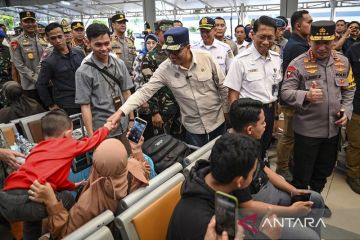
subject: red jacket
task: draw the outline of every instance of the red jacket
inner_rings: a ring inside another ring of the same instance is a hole
[[[68,190],[72,190],[75,188],[75,184],[68,179],[72,162],[75,157],[84,153],[92,149],[102,142],[110,132],[107,128],[103,127],[94,132],[94,133],[91,137],[80,140],[76,140],[71,138],[54,138],[43,141],[33,148],[31,152],[27,157],[25,163],[16,171],[12,173],[6,178],[5,183],[4,191],[14,189],[29,189],[35,180],[39,180],[49,182],[55,191]]]

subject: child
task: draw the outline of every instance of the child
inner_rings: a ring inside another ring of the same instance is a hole
[[[69,192],[62,190],[74,190],[77,185],[68,180],[70,170],[72,162],[75,157],[92,149],[102,142],[108,135],[113,126],[110,122],[106,123],[103,128],[98,129],[91,137],[80,140],[76,140],[72,138],[72,134],[73,128],[71,120],[63,110],[55,110],[46,114],[41,120],[41,126],[45,139],[32,149],[31,153],[27,157],[25,163],[16,171],[9,175],[5,182],[5,186],[0,193],[0,235],[4,236],[2,230],[6,232],[6,228],[9,226],[8,222],[12,222],[20,220],[24,221],[24,239],[37,239],[41,234],[41,220],[47,216],[46,207],[42,204],[34,203],[28,199],[28,190],[35,180],[42,182],[49,182],[51,186],[57,193],[57,198],[62,201],[65,207],[69,208],[74,204],[74,200]]]

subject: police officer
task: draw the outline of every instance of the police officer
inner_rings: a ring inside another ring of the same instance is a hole
[[[113,31],[114,31],[113,35],[111,37],[112,52],[117,55],[118,58],[122,59],[125,63],[129,73],[130,73],[131,76],[133,71],[132,69],[133,63],[137,54],[136,51],[135,45],[133,40],[125,36],[126,28],[126,22],[128,22],[128,20],[126,19],[124,14],[116,14],[111,18]]]
[[[349,145],[346,149],[346,159],[348,168],[346,181],[354,192],[360,194],[360,150],[360,127],[360,87],[356,88],[356,89],[353,101],[353,111],[351,119],[349,123],[347,124],[346,131]],[[346,54],[352,67],[353,75],[356,81],[356,85],[360,85],[360,43],[354,43],[349,49]]]
[[[74,21],[71,23],[72,35],[71,47],[79,47],[84,51],[85,55],[89,54],[91,51],[90,47],[87,46],[85,42],[85,28],[83,22],[79,21]]]
[[[181,115],[181,119],[186,131],[185,141],[189,144],[197,146],[202,146],[213,139],[225,132],[225,118],[224,114],[228,113],[227,88],[223,85],[224,75],[220,67],[210,54],[206,52],[190,48],[189,39],[189,32],[187,28],[180,27],[170,29],[164,33],[165,42],[162,49],[166,50],[168,56],[168,60],[164,61],[155,72],[148,83],[144,84],[141,88],[128,98],[126,102],[108,120],[116,124],[121,118],[147,101],[163,86],[168,86],[173,93],[180,106]]]
[[[159,134],[164,132],[173,136],[180,138],[183,130],[181,123],[179,119],[180,115],[180,109],[173,94],[168,87],[164,86],[158,91],[153,96],[148,102],[150,111],[152,115],[151,120],[152,125]],[[147,83],[160,64],[168,58],[167,54],[162,48],[164,42],[164,32],[171,28],[173,25],[173,21],[169,20],[161,20],[154,23],[155,29],[155,33],[159,40],[158,44],[150,51],[147,54],[144,58],[141,67],[144,78]]]
[[[293,119],[294,137],[295,141],[294,148],[294,158],[293,185],[298,188],[304,189],[310,187],[311,189],[320,193],[323,189],[325,185],[327,177],[331,175],[336,162],[339,138],[340,127],[345,125],[352,114],[352,102],[355,90],[348,78],[350,67],[347,58],[341,54],[332,51],[333,41],[335,38],[335,23],[332,21],[317,21],[312,23],[310,37],[310,49],[293,60],[288,67],[281,91],[282,99],[291,106],[295,107],[295,111]],[[324,215],[327,217],[331,215],[331,211],[327,208]]]
[[[227,29],[225,20],[221,17],[216,17],[215,20],[215,38],[229,45],[232,51],[233,51],[233,55],[236,56],[238,53],[238,49],[236,43],[229,38],[225,37],[225,35],[226,29]]]
[[[275,36],[275,41],[271,49],[271,50],[276,52],[280,54],[281,58],[282,56],[283,50],[288,41],[283,35],[286,28],[286,24],[285,21],[279,18],[274,18],[277,28]]]
[[[17,37],[13,38],[11,42],[11,46],[12,56],[11,60],[14,64],[20,76],[21,85],[24,91],[27,96],[37,100],[40,104],[41,102],[39,96],[35,87],[35,82],[37,81],[38,75],[40,69],[39,64],[43,52],[43,48],[37,38],[36,34],[36,30],[37,26],[35,13],[31,11],[24,11],[19,14],[20,16],[21,26],[24,32]]]
[[[215,19],[208,17],[203,17],[199,22],[199,27],[202,40],[198,43],[193,46],[194,49],[199,49],[209,51],[211,55],[215,58],[225,74],[228,72],[231,63],[234,57],[233,53],[229,46],[225,43],[215,39]]]
[[[231,103],[239,98],[251,98],[262,102],[265,116],[266,128],[261,140],[262,148],[262,157],[265,161],[266,166],[270,163],[265,159],[266,151],[270,145],[272,136],[276,103],[278,96],[278,83],[282,80],[281,61],[279,54],[270,50],[270,48],[275,39],[276,26],[274,20],[267,16],[262,16],[254,22],[253,44],[234,59],[225,80],[224,85],[229,87],[229,102]]]
[[[2,89],[2,85],[6,82],[10,80],[11,80],[11,71],[10,52],[9,47],[3,45],[3,42],[6,37],[6,35],[4,31],[0,30],[0,89]],[[0,93],[0,108],[5,106],[6,104],[4,97],[4,96],[5,95]]]
[[[66,40],[66,42],[68,46],[71,46],[72,39],[72,35],[71,31],[72,33],[70,22],[68,19],[62,19],[60,22],[61,26],[62,25]]]
[[[49,43],[46,37],[45,30],[46,24],[42,22],[39,22],[37,25],[37,34],[39,43],[41,44],[43,48],[44,48],[48,47]]]

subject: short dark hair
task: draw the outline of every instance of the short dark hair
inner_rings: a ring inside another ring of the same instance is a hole
[[[287,27],[288,25],[288,21],[286,17],[282,16],[277,16],[276,18],[282,19],[286,24]]]
[[[346,21],[343,19],[339,19],[341,20],[337,20],[336,23],[337,24],[339,22],[343,22],[346,27]]]
[[[175,23],[179,23],[183,25],[182,21],[178,20],[175,20],[174,19],[173,24]]]
[[[245,31],[245,27],[241,24],[239,25],[237,25],[234,30],[235,30],[236,33],[237,29],[241,27],[244,28],[244,32]]]
[[[303,15],[308,14],[310,13],[306,10],[299,10],[301,11],[297,11],[292,14],[290,22],[291,22],[291,25],[292,29],[295,29],[295,24],[301,22],[303,18]]]
[[[255,34],[258,30],[261,24],[262,25],[268,26],[274,28],[275,32],[277,29],[277,27],[275,22],[274,19],[268,16],[262,15],[264,16],[259,17],[254,23],[254,25],[253,30]]]
[[[72,128],[72,121],[65,111],[61,109],[56,109],[58,110],[53,110],[49,112],[44,116],[41,119],[41,127],[44,137],[57,137],[61,136],[62,133]]]
[[[109,28],[105,25],[100,23],[91,23],[86,30],[86,35],[89,41],[90,40],[91,40],[105,34],[108,34],[110,38],[110,32]]]
[[[239,133],[249,124],[258,122],[259,120],[259,116],[263,107],[263,105],[261,101],[256,100],[249,98],[242,98],[235,100],[231,105],[229,115],[231,125],[234,130]]]
[[[356,25],[357,23],[358,27],[360,27],[360,23],[357,21],[352,21],[348,23],[347,28],[349,28],[351,24],[355,23]]]
[[[60,28],[63,33],[63,30],[62,25],[57,22],[53,22],[51,23],[45,27],[45,32],[47,36],[48,34],[48,33],[56,28]]]
[[[224,20],[222,21],[226,22],[224,18],[220,17],[215,17],[215,20]]]
[[[236,177],[242,176],[247,179],[249,173],[254,166],[255,163],[259,156],[260,149],[260,145],[258,141],[250,137],[240,134],[234,134],[226,133],[217,140],[214,145],[211,152],[210,159],[210,165],[211,173],[215,180],[223,184],[228,184]]]

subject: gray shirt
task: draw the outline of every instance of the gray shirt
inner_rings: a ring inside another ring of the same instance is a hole
[[[75,103],[82,105],[86,104],[90,104],[91,106],[93,121],[93,129],[95,130],[102,126],[106,121],[115,111],[113,103],[113,97],[120,96],[123,104],[125,100],[121,92],[131,89],[133,86],[130,76],[123,61],[110,55],[108,64],[106,65],[97,60],[95,56],[91,54],[91,58],[85,58],[85,62],[89,61],[95,63],[99,68],[104,69],[104,68],[110,73],[120,80],[120,86],[109,77],[103,74],[93,67],[85,64],[81,65],[76,72],[75,76],[76,88]],[[114,136],[119,135],[126,131],[128,122],[127,118],[122,118],[121,123],[118,128],[110,133],[110,136]]]

